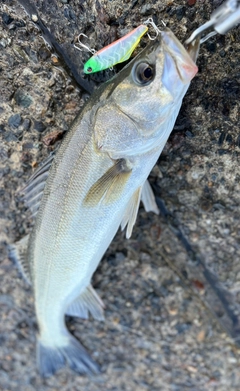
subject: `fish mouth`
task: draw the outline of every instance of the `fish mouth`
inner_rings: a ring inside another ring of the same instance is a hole
[[[194,44],[188,45],[191,47],[185,48],[175,36],[171,30],[167,29],[161,32],[162,43],[164,50],[166,58],[168,58],[168,66],[172,60],[175,65],[178,75],[183,83],[187,85],[191,81],[198,71],[198,68],[195,62],[197,58],[198,53],[200,44],[197,40],[192,43]]]
[[[188,53],[192,60],[196,63],[196,62],[198,55],[200,47],[200,43],[201,43],[200,37],[197,37],[195,40],[190,43],[191,44],[186,45],[186,49]]]

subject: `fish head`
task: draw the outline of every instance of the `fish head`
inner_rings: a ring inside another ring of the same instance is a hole
[[[193,53],[189,54],[183,46],[169,29],[166,29],[124,68],[110,83],[112,86],[109,96],[112,102],[108,112],[106,106],[103,111],[105,130],[99,131],[98,145],[104,150],[109,151],[113,150],[114,144],[117,149],[122,152],[129,153],[134,150],[140,153],[144,152],[156,146],[160,143],[163,147],[173,127],[180,108],[182,100],[190,84],[198,69],[192,58]],[[107,127],[108,118],[112,118],[113,125]],[[98,121],[98,130],[101,126],[100,121]],[[124,121],[128,124],[125,127],[122,125]],[[113,106],[119,110],[114,112]],[[117,126],[119,121],[122,126]],[[105,131],[106,135],[102,135]]]
[[[164,64],[162,74],[162,82],[165,87],[173,94],[178,98],[185,95],[186,91],[186,86],[188,87],[191,81],[199,70],[194,60],[196,59],[196,53],[198,53],[198,49],[201,41],[196,41],[196,45],[191,47],[191,51],[186,49],[175,36],[170,29],[166,29],[165,31],[161,32],[162,43],[162,47],[164,55]]]
[[[196,74],[199,69],[184,47],[170,30],[166,29],[161,35],[138,56],[130,64],[130,71],[128,76],[120,83],[113,93],[113,97],[116,103],[122,108],[124,112],[140,120],[149,121],[151,122],[157,118],[162,122],[166,113],[170,111],[175,105],[179,105],[179,101],[183,98],[192,79]]]

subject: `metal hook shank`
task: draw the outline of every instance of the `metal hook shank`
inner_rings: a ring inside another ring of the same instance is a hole
[[[96,53],[96,50],[91,48],[90,48],[86,45],[81,42],[80,37],[82,36],[86,38],[88,38],[87,35],[83,34],[85,33],[80,33],[77,38],[78,42],[79,45],[86,50],[92,53],[92,54]],[[75,45],[74,46],[74,47],[82,51],[83,50],[79,47]]]
[[[217,33],[225,34],[231,29],[237,25],[240,21],[240,5],[238,8],[238,0],[228,0],[213,12],[209,21],[204,24],[194,31],[188,40],[185,42],[187,45],[194,41],[198,37],[202,38],[202,35],[212,28],[215,31],[209,32],[206,36],[201,39],[201,43],[205,41]]]

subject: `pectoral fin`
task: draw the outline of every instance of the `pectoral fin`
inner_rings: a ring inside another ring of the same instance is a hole
[[[88,313],[90,312],[94,319],[100,320],[104,320],[104,315],[103,308],[104,310],[104,305],[102,301],[94,289],[90,284],[81,295],[71,303],[67,310],[66,314],[71,316],[78,317],[85,319],[88,319]]]
[[[151,187],[147,179],[144,184],[142,189],[141,200],[143,202],[144,208],[146,212],[153,212],[157,214],[159,214],[159,210],[155,200],[155,197]]]
[[[139,187],[134,193],[129,202],[125,211],[125,213],[123,219],[121,223],[121,227],[122,231],[127,225],[126,236],[127,240],[131,236],[133,227],[136,221],[138,211],[140,202],[141,194],[142,187]]]
[[[85,198],[84,203],[88,205],[94,206],[103,201],[106,204],[110,203],[114,201],[119,197],[122,192],[131,173],[131,168],[127,167],[127,162],[123,159],[118,159],[115,163],[101,178],[97,180],[97,181],[90,189]]]

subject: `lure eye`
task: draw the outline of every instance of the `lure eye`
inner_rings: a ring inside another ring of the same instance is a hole
[[[91,73],[92,72],[92,68],[90,67],[88,67],[87,70],[88,73]]]
[[[137,84],[146,85],[150,83],[153,79],[155,75],[153,67],[147,63],[139,63],[134,70],[134,79]]]

